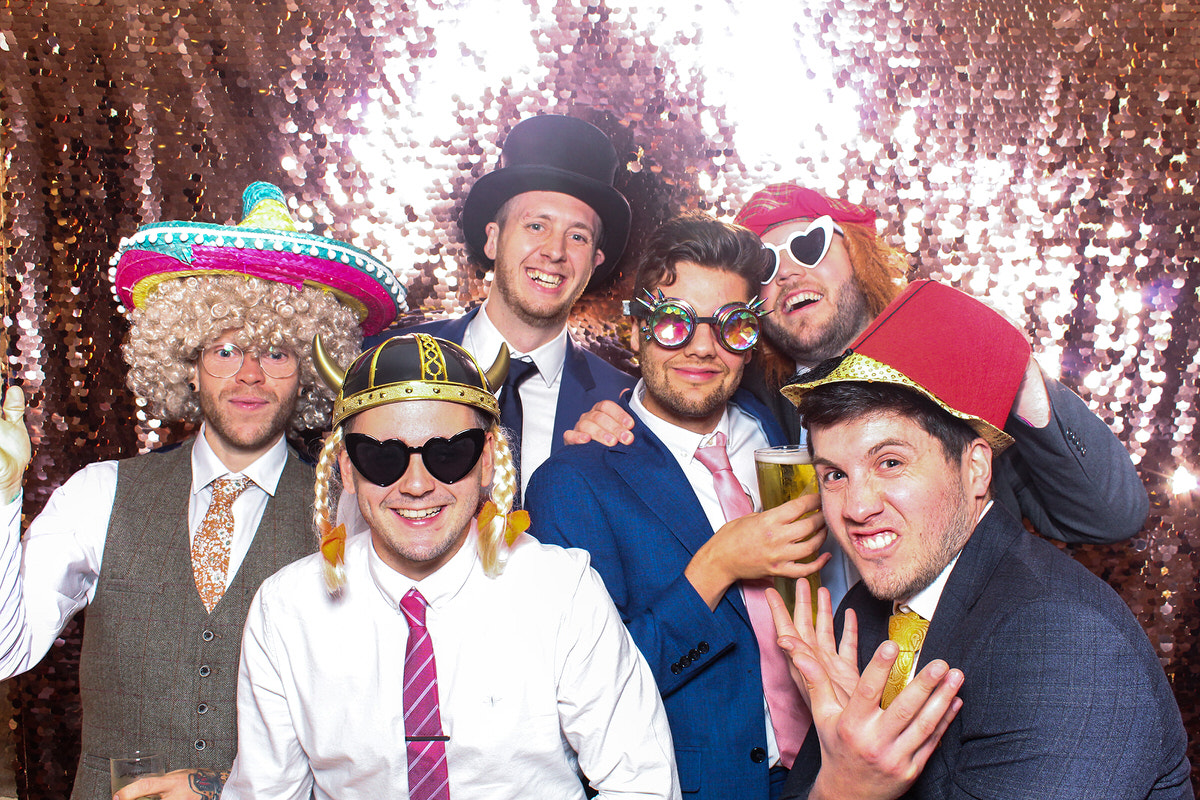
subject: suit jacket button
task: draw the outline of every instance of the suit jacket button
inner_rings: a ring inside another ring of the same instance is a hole
[[[709,652],[710,648],[709,644],[705,641],[701,641],[698,645],[696,649],[702,654],[706,654]]]
[[[688,655],[690,659],[694,662],[700,660],[701,655],[698,649],[695,648],[690,651]]]
[[[755,763],[762,763],[766,760],[767,754],[764,748],[760,747],[756,747],[751,750],[750,755],[751,760]]]
[[[678,663],[673,663],[670,668],[672,674],[679,675],[682,671],[682,666]]]

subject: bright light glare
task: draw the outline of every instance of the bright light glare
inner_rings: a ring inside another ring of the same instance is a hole
[[[1197,490],[1200,486],[1197,476],[1188,471],[1185,467],[1179,466],[1171,477],[1171,490],[1175,495],[1183,494]]]

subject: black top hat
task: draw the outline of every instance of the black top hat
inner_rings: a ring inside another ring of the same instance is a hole
[[[605,258],[592,277],[588,287],[595,287],[607,278],[623,253],[630,229],[631,213],[627,199],[612,186],[618,163],[615,149],[604,132],[583,120],[569,116],[544,115],[527,118],[513,127],[503,145],[500,168],[481,177],[472,187],[465,202],[461,222],[468,249],[474,257],[489,265],[493,262],[484,255],[485,229],[505,202],[518,194],[534,191],[548,191],[568,194],[588,204],[600,217],[603,228],[602,250]]]

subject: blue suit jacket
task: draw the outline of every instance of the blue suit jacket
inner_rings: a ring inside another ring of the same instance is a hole
[[[623,391],[632,387],[637,380],[581,347],[569,335],[558,397],[551,453],[557,452],[563,445],[563,434],[574,427],[579,418],[601,400],[617,400]],[[391,328],[364,340],[364,350],[389,338],[406,333],[424,332],[462,345],[469,324],[481,308],[477,306],[462,317],[427,322],[405,328]],[[487,369],[491,364],[481,364],[482,369]]]
[[[686,796],[725,800],[768,797],[765,716],[758,647],[738,588],[732,586],[712,612],[684,576],[684,567],[714,532],[675,458],[637,417],[633,444],[608,448],[595,443],[565,448],[542,465],[531,478],[526,496],[533,534],[545,542],[587,550],[630,631],[655,674],[671,725],[682,788]],[[782,442],[783,432],[763,406],[748,394],[738,393],[734,401],[760,420],[771,444]]]
[[[964,671],[963,706],[906,799],[987,798],[1014,800],[1113,798],[1193,799],[1183,724],[1173,694],[1147,636],[1124,602],[1109,586],[1049,543],[1028,534],[1004,508],[993,504],[966,544],[945,586],[919,658],[921,666],[939,658]],[[891,603],[876,600],[860,582],[847,596],[839,612],[838,630],[846,607],[854,608],[859,620],[859,661],[864,665],[887,635]],[[805,798],[820,764],[815,732],[810,735],[788,779],[784,797]]]

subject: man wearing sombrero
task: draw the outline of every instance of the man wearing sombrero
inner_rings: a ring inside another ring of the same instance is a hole
[[[524,533],[528,514],[511,512],[516,476],[493,388],[502,379],[502,367],[485,373],[463,347],[421,333],[391,338],[360,355],[345,371],[319,347],[316,354],[324,376],[338,391],[332,423],[317,469],[315,514],[324,536],[321,552],[289,566],[264,582],[247,615],[238,692],[239,753],[222,797],[317,800],[585,798],[582,772],[601,798],[679,798],[670,731],[652,674],[584,552],[543,545]],[[332,524],[339,483],[368,531],[348,538]]]
[[[503,344],[514,357],[500,396],[502,421],[516,436],[522,488],[539,464],[563,444],[563,433],[572,428],[582,414],[600,400],[617,398],[635,380],[578,345],[565,329],[572,306],[586,288],[599,286],[611,275],[624,250],[632,219],[628,201],[612,186],[619,160],[605,133],[579,118],[543,114],[522,121],[512,128],[504,143],[500,167],[476,181],[465,202],[460,224],[471,256],[493,269],[493,286],[484,304],[458,319],[436,321],[413,328],[463,345],[482,362],[491,364]],[[385,337],[368,338],[368,346]]]
[[[906,258],[877,234],[874,210],[824,195],[795,183],[779,183],[756,191],[734,220],[759,234],[771,256],[771,267],[762,284],[764,343],[746,370],[742,385],[773,411],[791,443],[803,443],[802,419],[779,393],[780,386],[827,358],[841,353],[905,287]],[[995,462],[993,492],[997,501],[1015,515],[1027,518],[1041,535],[1067,542],[1112,542],[1129,538],[1139,530],[1148,512],[1147,493],[1122,443],[1076,394],[1043,373],[1031,355],[1009,419],[1002,426],[1015,439],[1015,446]],[[581,431],[608,443],[627,435],[633,420],[611,404],[581,423]],[[838,600],[857,577],[836,547],[831,547],[832,560],[822,571],[822,580]]]
[[[1114,590],[1058,548],[1027,533],[1015,517],[992,499],[992,462],[1013,440],[1002,430],[1025,374],[1031,348],[1025,338],[999,315],[956,289],[920,280],[889,305],[843,356],[828,360],[783,389],[805,418],[827,526],[863,577],[842,602],[836,628],[847,637],[856,631],[857,651],[837,651],[828,597],[824,596],[816,629],[804,597],[792,622],[775,597],[776,622],[813,710],[814,727],[789,776],[785,798],[929,798],[1192,798],[1186,734],[1170,685],[1140,624]]]
[[[317,546],[311,519],[312,471],[287,445],[284,433],[326,426],[332,398],[310,363],[311,340],[318,333],[339,358],[358,352],[362,331],[376,332],[395,317],[402,294],[389,270],[370,255],[344,243],[295,231],[278,188],[257,182],[243,195],[244,221],[236,226],[173,222],[146,225],[122,244],[116,259],[115,284],[121,300],[132,311],[130,337],[124,348],[130,387],[158,419],[200,422],[199,434],[177,447],[125,460],[92,463],[60,486],[20,540],[21,477],[30,456],[22,392],[9,389],[0,430],[0,489],[8,512],[0,593],[0,675],[11,676],[37,665],[73,614],[88,606],[80,669],[83,716],[82,750],[72,798],[90,800],[111,797],[108,759],[139,749],[163,753],[170,776],[140,781],[117,795],[122,800],[153,793],[165,797],[214,796],[236,750],[235,688],[240,636],[250,599],[263,579]]]

